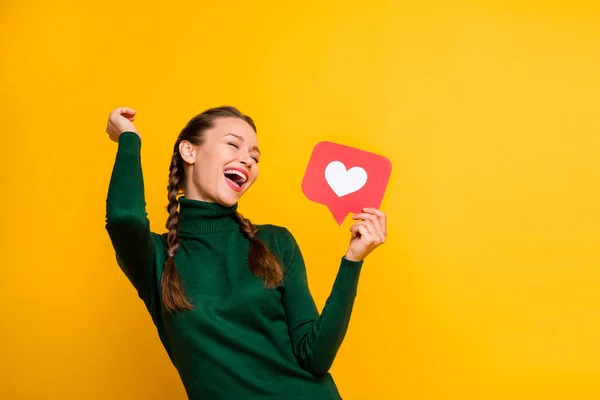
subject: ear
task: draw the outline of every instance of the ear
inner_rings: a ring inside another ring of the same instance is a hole
[[[188,141],[185,140],[179,143],[179,151],[184,162],[188,164],[194,164],[196,159],[196,150],[194,145]]]

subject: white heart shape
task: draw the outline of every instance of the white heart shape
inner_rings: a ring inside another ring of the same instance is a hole
[[[340,197],[353,193],[361,189],[366,184],[368,176],[366,171],[360,167],[354,167],[348,170],[342,162],[338,161],[332,161],[327,166],[325,170],[325,177],[327,182],[336,195]]]

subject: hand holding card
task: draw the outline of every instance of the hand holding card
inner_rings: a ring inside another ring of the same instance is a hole
[[[302,184],[303,193],[310,200],[327,206],[338,224],[340,226],[349,213],[362,213],[365,208],[379,209],[391,174],[391,162],[385,157],[358,149],[326,141],[317,144],[314,148],[305,173]]]

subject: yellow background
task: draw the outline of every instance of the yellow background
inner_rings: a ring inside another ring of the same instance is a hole
[[[600,399],[600,192],[599,187],[600,3],[588,1],[409,2],[405,1],[267,2],[135,2],[4,1],[0,7],[0,105],[2,193],[2,274],[0,280],[0,399],[185,399],[185,394],[141,302],[117,266],[104,227],[105,198],[116,147],[103,132],[110,109],[125,105],[138,110],[137,126],[144,136],[142,152],[149,215],[154,231],[164,231],[168,165],[175,136],[191,116],[209,107],[231,103],[256,119],[263,156],[260,179],[241,204],[241,210],[255,222],[285,225],[296,235],[306,258],[311,288],[320,308],[326,299],[348,241],[349,219],[339,228],[324,206],[305,200],[299,186],[313,145],[325,139],[385,155],[393,162],[393,172],[382,208],[389,216],[389,240],[366,261],[350,329],[332,370],[344,399]]]

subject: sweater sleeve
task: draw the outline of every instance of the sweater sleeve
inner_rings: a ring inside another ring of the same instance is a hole
[[[285,261],[286,275],[284,283],[283,301],[294,352],[302,367],[315,375],[325,374],[330,368],[346,334],[357,291],[359,277],[363,262],[355,262],[342,258],[338,272],[330,294],[320,315],[308,287],[307,276],[304,260],[296,241],[290,232],[285,229],[289,242]]]
[[[145,208],[144,187],[140,156],[141,140],[135,132],[123,132],[119,137],[117,153],[110,181],[106,204],[106,228],[115,252],[117,263],[138,292],[139,296],[143,298],[149,289],[149,281],[154,253],[154,244]]]

